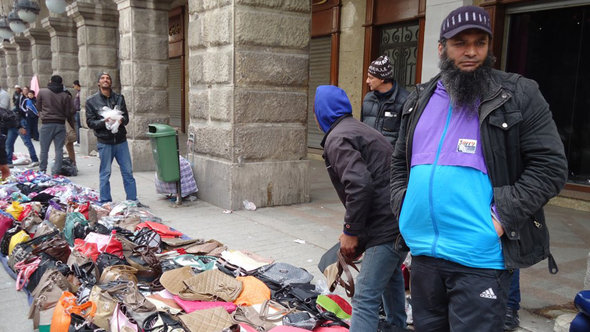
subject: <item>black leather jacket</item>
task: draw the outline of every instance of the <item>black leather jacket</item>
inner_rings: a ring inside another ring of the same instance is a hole
[[[480,134],[486,166],[493,188],[493,199],[505,233],[501,238],[505,267],[510,269],[527,267],[549,257],[549,268],[552,273],[557,273],[557,267],[549,249],[549,235],[544,216],[543,207],[549,199],[557,195],[564,185],[567,177],[567,163],[562,142],[559,136],[548,105],[538,88],[537,83],[519,75],[493,70],[489,84],[489,88],[479,109]],[[397,219],[400,213],[406,190],[411,162],[414,129],[440,78],[439,75],[426,84],[418,85],[404,106],[400,135],[392,157],[391,176],[391,206]]]
[[[109,98],[98,92],[88,98],[85,105],[87,124],[89,128],[93,129],[98,142],[106,144],[118,144],[126,141],[126,130],[125,126],[129,123],[129,117],[125,102],[123,95],[118,94],[111,90],[111,94]],[[123,115],[123,123],[118,127],[118,132],[114,134],[106,128],[104,119],[100,114],[104,105],[112,109],[113,109],[116,105]]]
[[[374,91],[368,92],[363,101],[361,116],[363,122],[382,133],[392,145],[395,145],[398,135],[401,119],[401,114],[403,106],[409,94],[407,90],[394,81],[394,87],[391,96],[386,100],[380,102]]]

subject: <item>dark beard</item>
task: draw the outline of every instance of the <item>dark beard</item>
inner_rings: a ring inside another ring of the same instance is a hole
[[[453,60],[449,59],[445,48],[442,54],[439,66],[441,70],[441,76],[442,82],[451,98],[454,108],[464,108],[470,111],[477,112],[477,109],[488,87],[493,63],[495,62],[495,57],[490,53],[481,65],[473,71],[466,72],[461,70],[455,65]]]

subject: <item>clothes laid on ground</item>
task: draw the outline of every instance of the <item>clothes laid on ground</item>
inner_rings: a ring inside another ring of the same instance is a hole
[[[314,304],[320,292],[305,276],[312,276],[303,269],[284,263],[277,263],[245,251],[231,250],[216,240],[194,239],[161,223],[162,219],[133,201],[99,204],[99,195],[93,190],[79,186],[62,176],[51,176],[31,170],[13,172],[8,181],[0,185],[0,259],[6,270],[16,281],[16,288],[28,293],[31,305],[29,316],[38,331],[205,331],[272,331],[283,325],[317,331],[337,330],[347,331],[348,324],[334,313]]]

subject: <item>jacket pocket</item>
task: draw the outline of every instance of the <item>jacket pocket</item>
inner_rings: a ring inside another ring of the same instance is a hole
[[[493,126],[501,129],[507,131],[516,125],[523,121],[521,110],[507,110],[503,112],[496,112],[492,113],[489,117],[489,123]]]
[[[400,122],[401,118],[399,112],[391,111],[385,111],[384,113],[383,124],[383,131],[386,132],[395,132],[399,131]]]
[[[549,256],[549,235],[544,216],[542,212],[537,212],[535,216],[531,216],[519,229],[519,238],[516,240],[509,240],[504,244],[505,256],[507,260],[506,264],[508,268],[524,268],[535,264]]]

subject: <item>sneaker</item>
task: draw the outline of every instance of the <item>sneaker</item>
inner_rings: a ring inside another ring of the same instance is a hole
[[[35,161],[37,162],[31,162],[33,163],[29,164],[29,167],[35,167],[39,166],[40,162],[39,164],[39,161]]]
[[[507,331],[512,331],[519,327],[519,319],[518,310],[512,308],[507,306],[506,311],[504,326],[504,330]]]

